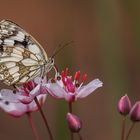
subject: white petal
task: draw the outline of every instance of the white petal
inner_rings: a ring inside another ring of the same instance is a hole
[[[45,76],[43,79],[40,77],[36,77],[34,80],[35,83],[38,84],[42,84],[40,83],[45,84],[47,82],[47,78]]]
[[[30,93],[30,95],[34,97],[40,94],[40,90],[41,86],[39,83]]]
[[[36,101],[32,101],[28,106],[28,111],[30,112],[39,110],[38,109],[38,107],[36,103],[34,102]],[[41,95],[37,96],[37,98],[41,106],[45,103],[47,95]]]
[[[0,92],[0,97],[3,101],[4,100],[15,103],[19,102],[17,98],[17,96],[19,93],[14,94],[12,90],[6,89],[2,89]]]
[[[37,111],[38,109],[38,107],[36,103],[34,102],[36,101],[32,101],[29,105],[28,103],[28,112]]]
[[[32,102],[37,95],[38,97],[38,95],[47,93],[48,92],[43,92],[45,91],[41,88],[41,84],[37,85],[29,94],[29,96],[19,95],[17,96],[19,101],[25,104],[28,104]]]
[[[11,103],[11,102],[7,104],[6,101],[2,100],[1,102],[0,100],[0,108],[2,109],[9,114],[15,117],[19,117],[23,115],[27,110],[27,106],[23,105],[25,104],[19,103]]]
[[[18,101],[24,104],[28,104],[32,102],[33,101],[33,97],[32,96],[28,96],[20,95],[18,97]]]
[[[51,95],[57,98],[65,98],[65,94],[68,94],[66,92],[59,84],[55,83],[50,83],[46,84],[47,89],[50,95]]]
[[[81,87],[80,89],[76,91],[76,98],[83,98],[87,96],[97,89],[97,88],[102,87],[103,83],[98,79],[96,79],[92,81],[86,85]]]

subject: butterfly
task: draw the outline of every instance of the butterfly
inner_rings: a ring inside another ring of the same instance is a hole
[[[54,58],[52,57],[48,58],[48,57],[45,51],[41,45],[28,33],[20,27],[20,26],[13,22],[8,20],[2,20],[0,23],[0,81],[2,81],[7,85],[12,85],[21,84],[33,79],[38,76],[43,76],[51,70],[54,66]]]

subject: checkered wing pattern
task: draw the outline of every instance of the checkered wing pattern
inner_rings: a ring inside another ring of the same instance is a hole
[[[32,79],[40,74],[41,74],[41,70],[45,63],[48,59],[47,55],[44,50],[38,42],[28,33],[21,28],[21,27],[14,23],[10,21],[6,20],[2,20],[0,23],[0,80],[4,82],[4,83],[8,85],[19,84],[26,82],[31,79]]]

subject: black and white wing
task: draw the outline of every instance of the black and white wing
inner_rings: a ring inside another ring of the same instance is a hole
[[[41,68],[43,65],[48,59],[47,55],[44,50],[38,42],[29,34],[16,24],[10,21],[6,20],[2,20],[0,23],[0,80],[2,80],[5,84],[10,85],[23,83],[31,79],[32,79],[38,75],[41,74]]]

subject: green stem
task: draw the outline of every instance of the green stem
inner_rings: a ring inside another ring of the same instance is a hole
[[[128,139],[131,133],[133,128],[134,128],[135,124],[135,122],[133,122],[133,123],[129,129],[129,130],[126,136],[125,140],[129,140]]]
[[[83,139],[80,133],[77,133],[79,138],[79,140],[83,140]]]
[[[69,112],[72,113],[72,102],[69,102],[68,106],[69,104]],[[72,133],[70,129],[70,134],[71,140],[74,140],[74,138],[73,131]]]
[[[36,140],[40,140],[35,126],[31,115],[30,113],[26,113],[29,121],[29,123],[31,127],[33,135],[35,139]]]
[[[125,129],[125,125],[126,117],[124,117],[122,121],[122,131],[121,136],[121,140],[124,140]]]
[[[39,109],[39,111],[44,122],[47,130],[49,134],[50,140],[54,140],[53,137],[52,133],[51,132],[50,128],[48,124],[48,122],[46,118],[40,105],[36,96],[35,99],[34,99]]]

